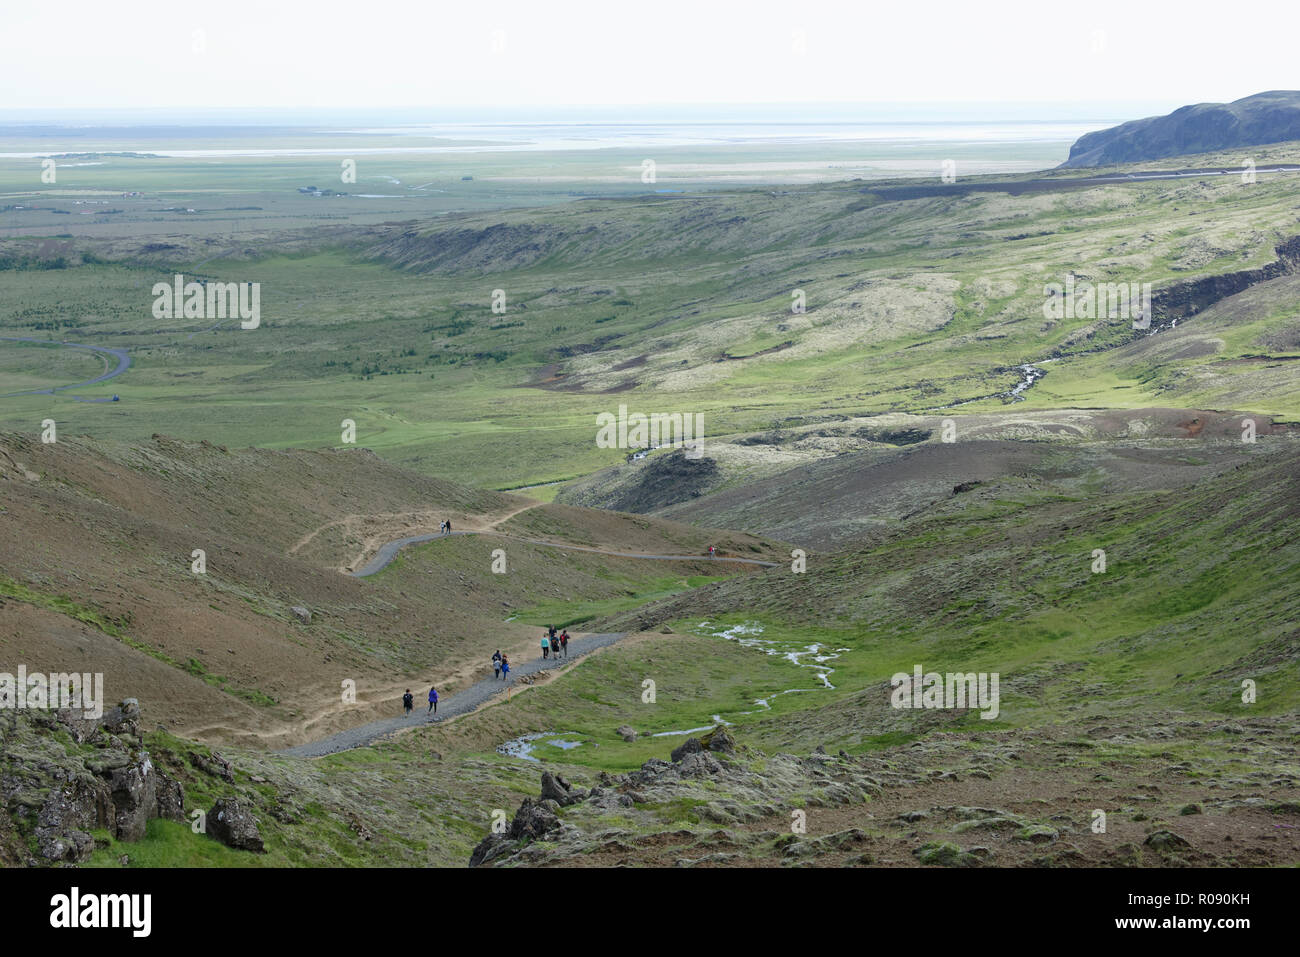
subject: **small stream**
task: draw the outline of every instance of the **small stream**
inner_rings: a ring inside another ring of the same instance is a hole
[[[1046,375],[1045,371],[1032,364],[1027,363],[1017,367],[1023,377],[1021,382],[1005,395],[1013,401],[1023,401],[1023,393],[1033,386],[1036,382]]]
[[[771,710],[771,701],[782,695],[835,689],[829,678],[835,670],[827,664],[851,649],[843,648],[829,649],[821,643],[805,644],[798,642],[763,638],[763,627],[754,621],[719,629],[706,620],[696,626],[695,633],[735,641],[743,647],[759,650],[765,654],[781,657],[798,667],[811,669],[820,686],[814,688],[794,687],[776,691],[754,701],[756,708],[733,713],[733,717],[756,714]],[[729,726],[733,723],[715,713],[711,725],[695,728],[655,733],[654,737],[681,736],[707,731],[718,725]]]
[[[767,655],[778,656],[798,667],[811,670],[817,684],[813,687],[793,687],[774,691],[754,701],[755,708],[730,714],[735,717],[757,714],[771,710],[773,700],[782,695],[835,689],[829,678],[836,670],[828,664],[852,649],[844,648],[831,649],[821,643],[808,644],[796,641],[763,638],[764,628],[756,622],[748,622],[728,627],[715,626],[706,620],[696,626],[695,633],[737,642],[743,647],[758,650]],[[582,742],[567,739],[581,736],[576,732],[538,732],[523,735],[505,742],[496,748],[497,753],[534,762],[540,761],[533,753],[539,744],[547,744],[567,750],[581,746]],[[709,725],[653,733],[650,737],[680,737],[707,732],[718,726],[730,726],[734,724],[721,714],[713,714]]]
[[[551,745],[567,751],[582,745],[581,741],[566,740],[579,735],[575,732],[540,732],[523,735],[505,742],[497,747],[496,751],[504,755],[534,762],[539,764],[541,760],[532,753],[539,743]]]

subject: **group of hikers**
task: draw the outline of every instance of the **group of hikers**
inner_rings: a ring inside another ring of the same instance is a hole
[[[431,687],[428,694],[429,707],[427,714],[436,714],[439,697],[435,687]],[[402,698],[404,711],[404,716],[409,714],[413,708],[413,694],[408,688]]]
[[[552,624],[541,638],[542,659],[558,659],[562,656],[567,659],[567,651],[570,638],[566,629],[558,632]],[[494,672],[494,679],[511,681],[511,666],[507,655],[498,649],[492,656],[491,661]],[[427,714],[436,715],[439,697],[435,687],[431,687],[428,694],[428,709]],[[409,715],[413,709],[414,696],[408,688],[402,698],[404,715]]]
[[[567,658],[567,649],[569,637],[566,629],[558,635],[555,626],[551,625],[541,639],[542,659],[549,658],[558,659],[563,651],[564,658]]]
[[[494,671],[494,679],[499,678],[502,680],[510,681],[510,665],[507,656],[497,649],[491,658]]]
[[[440,534],[447,535],[451,534],[451,523],[449,519],[440,523]]]

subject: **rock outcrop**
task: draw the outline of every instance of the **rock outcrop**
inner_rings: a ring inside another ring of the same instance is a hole
[[[206,832],[227,846],[235,849],[263,853],[265,849],[256,820],[247,806],[237,800],[220,798],[206,814]]]
[[[551,771],[543,772],[541,798],[526,798],[508,827],[483,839],[471,854],[470,866],[554,863],[602,851],[630,852],[643,840],[654,848],[665,840],[715,843],[714,833],[728,833],[731,852],[709,847],[702,858],[675,861],[680,867],[703,861],[719,864],[737,856],[741,847],[751,847],[757,855],[771,853],[776,834],[716,832],[716,828],[783,819],[790,813],[792,797],[798,795],[800,808],[861,803],[882,790],[882,784],[861,760],[818,752],[804,758],[788,754],[759,756],[739,748],[728,728],[718,727],[700,737],[691,736],[671,752],[672,761],[650,757],[639,769],[623,774],[599,773],[595,786],[585,793]],[[820,854],[855,849],[865,841],[860,832],[847,832],[775,848],[790,860],[811,859]],[[687,821],[701,830],[678,828],[665,835],[663,807],[688,805]]]
[[[183,784],[160,769],[143,743],[139,702],[128,698],[96,720],[72,710],[18,712],[1,719],[0,801],[6,812],[4,856],[19,864],[73,864],[85,861],[95,850],[94,830],[105,830],[120,842],[144,839],[149,821],[157,817],[180,821],[185,819]],[[30,844],[21,834],[30,834]]]

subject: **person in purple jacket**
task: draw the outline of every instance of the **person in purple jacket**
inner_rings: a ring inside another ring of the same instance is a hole
[[[428,696],[429,708],[427,713],[437,713],[438,694],[435,687],[431,687]]]

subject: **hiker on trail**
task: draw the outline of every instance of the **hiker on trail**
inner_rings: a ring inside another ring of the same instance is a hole
[[[509,675],[510,673],[510,667],[507,655],[502,655],[501,660],[502,680],[510,681]]]
[[[565,657],[567,660],[567,647],[569,640],[569,636],[566,628],[560,636],[560,643]]]
[[[402,698],[404,710],[404,716],[409,715],[413,708],[413,695],[408,688]]]
[[[542,658],[547,660],[549,653],[549,635],[544,634],[541,639]]]
[[[558,660],[560,649],[560,643],[558,637],[554,636],[550,636],[550,642],[551,654],[552,658]]]
[[[492,663],[494,670],[494,679],[500,677],[502,657],[499,648],[492,657]]]
[[[426,713],[437,713],[438,694],[435,687],[431,687],[428,695],[429,707],[429,711]]]
[[[708,553],[710,558],[716,557],[715,549],[715,545],[710,545],[708,549]]]
[[[548,633],[549,637],[553,639],[556,638],[557,630],[553,624],[548,627]]]
[[[451,523],[449,519],[444,522],[445,534],[451,535]]]

